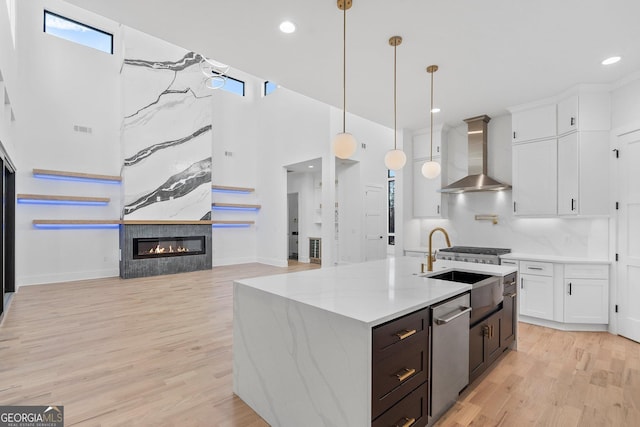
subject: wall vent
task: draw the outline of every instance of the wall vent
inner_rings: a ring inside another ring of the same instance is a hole
[[[92,129],[91,127],[76,125],[74,125],[74,131],[77,132],[83,133],[92,134]]]

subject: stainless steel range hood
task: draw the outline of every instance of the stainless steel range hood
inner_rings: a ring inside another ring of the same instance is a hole
[[[484,115],[463,120],[468,124],[468,175],[461,179],[441,189],[440,192],[445,193],[479,192],[484,191],[494,191],[511,189],[510,185],[502,183],[494,179],[487,175],[487,125],[491,118],[485,115]]]

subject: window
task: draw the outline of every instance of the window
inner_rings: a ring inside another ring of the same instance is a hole
[[[389,169],[388,174],[388,245],[395,245],[395,172]]]
[[[270,94],[277,89],[277,84],[274,83],[269,81],[265,81],[264,84],[264,96],[266,96]]]
[[[221,89],[241,96],[245,96],[245,82],[235,79],[231,77],[227,76],[224,84]]]
[[[100,50],[113,55],[113,35],[95,28],[45,10],[44,13],[44,32],[72,42]]]

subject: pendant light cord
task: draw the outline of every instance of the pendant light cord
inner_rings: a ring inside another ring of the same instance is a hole
[[[431,72],[431,92],[430,97],[431,101],[430,114],[430,161],[433,161],[433,81],[434,77],[433,75],[435,71]]]
[[[396,102],[397,97],[397,93],[396,72],[396,67],[397,61],[396,56],[397,48],[397,44],[395,44],[394,47],[394,150],[397,150],[397,142],[396,144],[397,136],[397,100]]]
[[[343,133],[346,133],[346,124],[345,126],[346,120],[346,11],[347,7],[344,7],[343,12]]]

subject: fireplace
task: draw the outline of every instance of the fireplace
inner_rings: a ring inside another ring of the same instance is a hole
[[[212,268],[212,257],[211,253],[212,243],[211,224],[125,224],[121,227],[120,238],[121,255],[120,260],[120,276],[126,279],[131,278],[180,273],[210,269]]]
[[[133,238],[133,258],[136,259],[179,256],[189,256],[202,254],[206,253],[205,236],[187,236],[183,237],[165,237]]]

